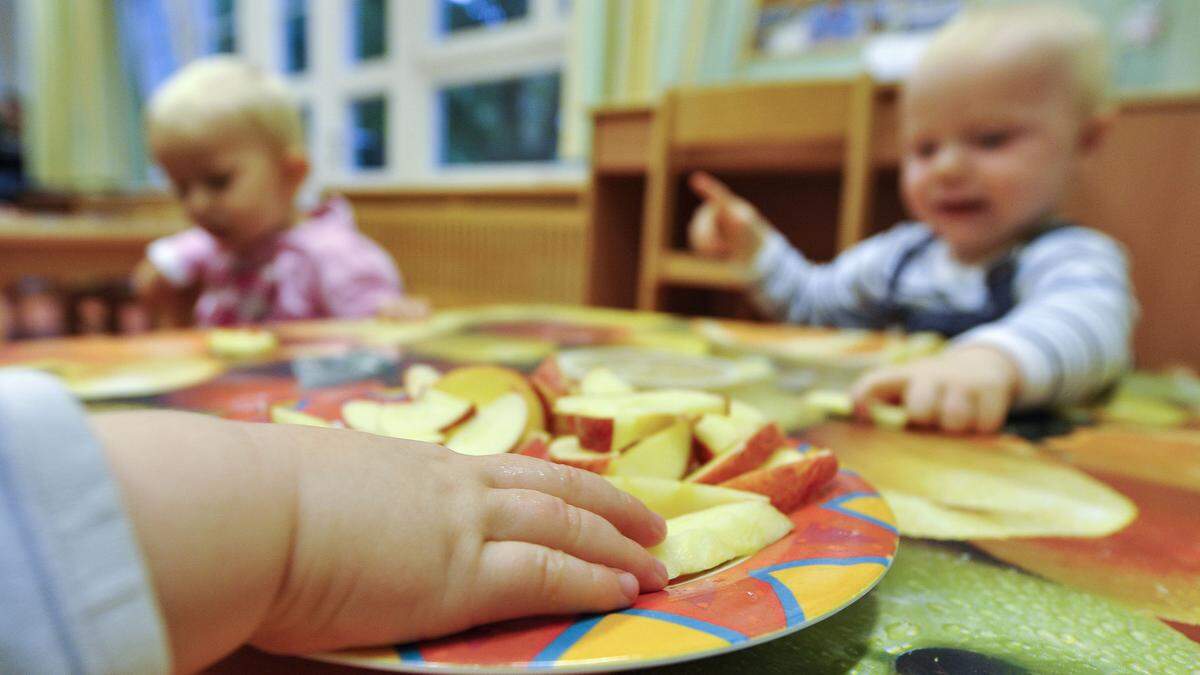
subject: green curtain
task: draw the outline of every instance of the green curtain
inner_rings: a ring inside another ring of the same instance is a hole
[[[18,6],[30,36],[28,57],[31,73],[24,140],[32,178],[37,186],[52,190],[90,192],[128,189],[143,181],[146,166],[134,91],[121,63],[114,3],[110,0],[25,0]]]
[[[752,0],[575,0],[572,37],[562,108],[564,112],[560,155],[568,160],[586,157],[590,149],[590,109],[599,106],[640,105],[651,104],[664,89],[677,85],[693,85],[726,81],[734,75],[749,20],[757,3]]]

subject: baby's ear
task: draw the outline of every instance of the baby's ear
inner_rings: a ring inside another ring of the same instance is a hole
[[[1107,110],[1095,114],[1084,121],[1080,128],[1078,140],[1078,146],[1081,153],[1085,155],[1091,155],[1101,145],[1103,140],[1107,135],[1115,119],[1115,111]]]
[[[286,152],[283,158],[283,174],[294,188],[298,188],[304,181],[310,170],[310,165],[307,155],[303,152],[294,150]]]

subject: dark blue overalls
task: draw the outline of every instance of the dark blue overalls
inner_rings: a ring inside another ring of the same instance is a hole
[[[935,332],[951,338],[961,334],[977,326],[996,321],[1004,316],[1016,306],[1014,283],[1017,269],[1016,258],[1010,254],[990,268],[986,275],[987,299],[983,308],[976,310],[956,310],[922,309],[905,307],[896,302],[900,281],[909,264],[937,239],[933,234],[929,234],[903,253],[889,280],[884,305],[884,311],[891,325],[903,327],[906,332]],[[1058,223],[1039,230],[1024,241],[1028,244],[1050,232],[1067,225]]]

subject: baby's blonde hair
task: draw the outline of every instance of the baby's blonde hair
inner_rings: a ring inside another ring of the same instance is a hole
[[[148,104],[147,123],[152,145],[180,137],[194,139],[231,130],[246,131],[279,152],[304,152],[302,125],[297,107],[281,79],[230,55],[201,58],[183,68],[156,91]]]
[[[1100,23],[1091,15],[1073,3],[1061,2],[1021,2],[1014,4],[966,9],[937,33],[918,64],[917,73],[929,65],[969,61],[983,52],[1034,56],[1064,70],[1075,91],[1082,115],[1090,116],[1100,112],[1106,107],[1109,69],[1106,37]]]

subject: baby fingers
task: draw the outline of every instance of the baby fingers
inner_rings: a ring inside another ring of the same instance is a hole
[[[506,489],[492,491],[489,495],[489,515],[486,532],[487,539],[494,541],[520,541],[561,551],[575,558],[632,573],[637,579],[642,590],[649,591],[661,589],[667,582],[666,569],[641,546],[623,535],[607,520],[587,510],[573,506],[558,498],[535,490]]]

